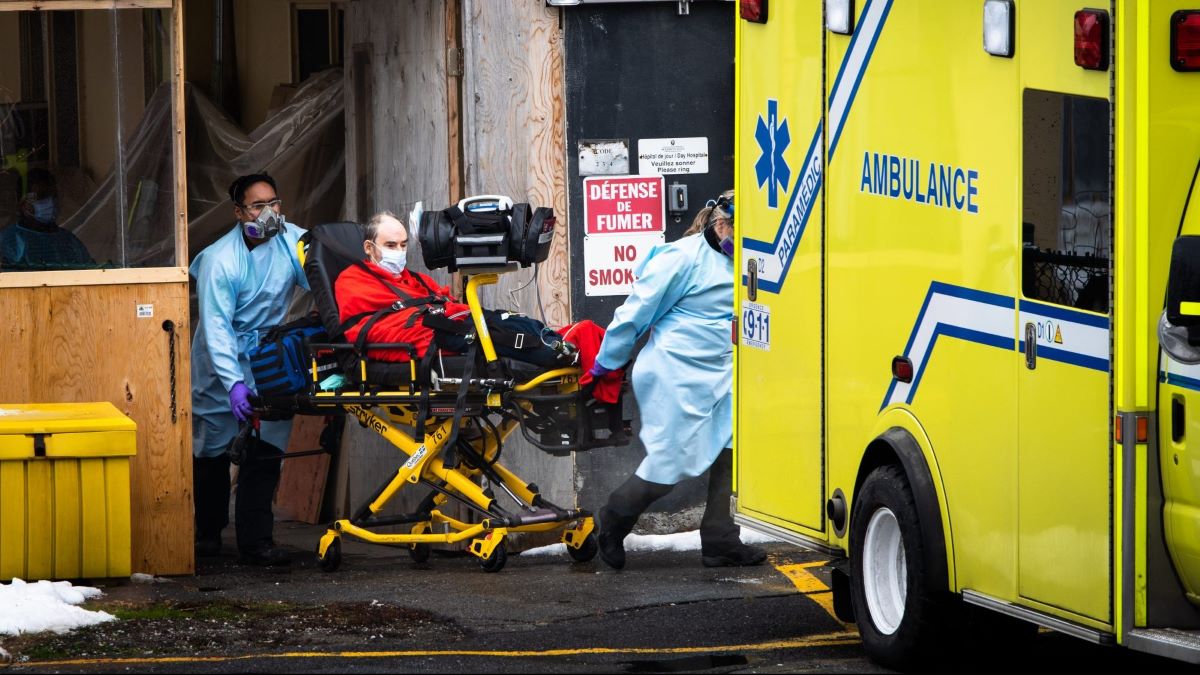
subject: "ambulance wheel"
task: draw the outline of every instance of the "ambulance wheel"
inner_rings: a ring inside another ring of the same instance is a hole
[[[596,555],[598,551],[598,542],[595,533],[590,533],[584,540],[578,549],[567,545],[567,552],[574,562],[581,563],[585,563],[593,559]]]
[[[408,553],[412,561],[416,563],[424,563],[429,560],[431,553],[431,545],[426,543],[411,544],[408,548]]]
[[[501,571],[507,562],[507,554],[504,542],[502,541],[494,548],[488,557],[479,559],[481,568],[484,572],[493,573]]]
[[[868,655],[885,667],[907,670],[925,661],[941,631],[947,628],[952,599],[944,589],[933,588],[926,569],[919,519],[911,488],[901,466],[887,465],[876,469],[870,473],[856,495],[850,528],[851,570],[851,599],[860,634]]]
[[[331,544],[327,547],[325,554],[321,556],[318,550],[318,564],[321,570],[325,572],[333,572],[338,569],[342,561],[342,554],[340,541],[340,537],[334,539]]]

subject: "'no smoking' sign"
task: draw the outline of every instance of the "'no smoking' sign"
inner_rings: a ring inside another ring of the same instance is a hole
[[[652,247],[665,241],[665,213],[664,182],[662,176],[624,176],[620,177],[592,177],[584,179],[584,211],[586,234],[584,242],[585,294],[589,296],[628,295],[634,279],[633,271]]]

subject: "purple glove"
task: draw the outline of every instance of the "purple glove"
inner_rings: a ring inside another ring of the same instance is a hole
[[[237,382],[230,391],[229,397],[231,410],[235,418],[240,422],[247,422],[253,415],[253,408],[248,400],[250,396],[254,394],[252,390],[242,382]]]
[[[588,373],[595,379],[598,379],[611,372],[611,370],[603,366],[596,360]]]

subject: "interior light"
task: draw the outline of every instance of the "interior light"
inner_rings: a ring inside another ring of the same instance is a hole
[[[739,7],[740,17],[748,21],[759,23],[766,23],[767,19],[767,0],[740,0]]]
[[[1074,57],[1076,65],[1091,70],[1107,70],[1109,58],[1108,50],[1108,13],[1102,10],[1088,9],[1077,11],[1074,16]]]
[[[983,39],[984,49],[988,54],[1011,58],[1014,52],[1014,44],[1015,10],[1012,0],[986,0],[984,4],[983,19]]]
[[[1181,10],[1174,13],[1171,18],[1171,65],[1176,71],[1187,72],[1200,70],[1200,11],[1192,10]]]
[[[825,0],[826,26],[829,31],[840,34],[852,34],[854,17],[853,0]]]

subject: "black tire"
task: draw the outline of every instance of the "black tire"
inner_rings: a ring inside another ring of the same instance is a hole
[[[924,663],[932,656],[935,643],[948,630],[954,602],[946,588],[946,579],[930,579],[921,534],[921,524],[909,483],[901,467],[890,464],[876,469],[868,475],[855,497],[850,529],[851,599],[860,635],[868,655],[882,665],[899,670],[911,669]],[[869,562],[865,549],[869,526],[878,514],[876,530],[872,534],[873,553]],[[888,535],[898,533],[900,542],[892,549],[887,546]],[[904,565],[904,588],[900,590],[899,563]],[[865,565],[874,565],[870,575],[864,572]],[[903,560],[889,554],[893,549],[896,554],[903,552]]]
[[[424,563],[428,561],[431,555],[431,545],[426,543],[409,544],[408,553],[412,561],[416,563]]]
[[[480,566],[483,571],[489,573],[493,573],[501,571],[507,562],[507,554],[505,544],[502,540],[493,550],[488,557],[480,559]]]
[[[342,561],[342,555],[340,537],[334,539],[327,549],[325,555],[321,556],[318,551],[318,564],[321,570],[325,572],[334,572],[339,568]]]
[[[590,561],[597,555],[599,548],[596,534],[593,532],[588,535],[578,549],[572,547],[568,545],[567,552],[574,562],[581,563],[585,563]]]

